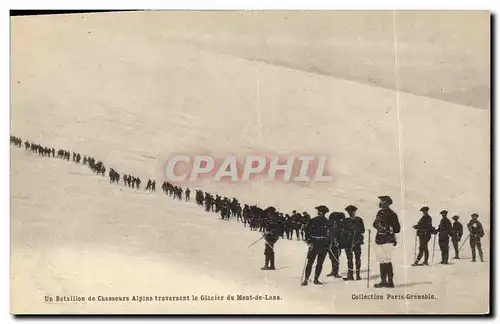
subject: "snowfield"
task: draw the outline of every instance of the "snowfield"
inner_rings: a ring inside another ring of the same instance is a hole
[[[332,267],[327,257],[323,270],[324,286],[299,286],[307,247],[304,242],[281,240],[275,245],[277,271],[260,271],[264,259],[262,243],[246,248],[261,235],[234,221],[224,222],[190,202],[175,201],[159,192],[149,193],[110,183],[108,178],[92,174],[87,166],[34,155],[21,148],[11,147],[11,313],[24,313],[315,314],[485,313],[489,311],[490,165],[490,111],[411,94],[390,89],[217,52],[168,38],[156,19],[149,31],[142,20],[133,19],[122,31],[117,25],[124,17],[104,20],[97,15],[73,15],[57,17],[12,18],[12,86],[11,132],[22,139],[95,157],[119,172],[140,176],[144,184],[148,177],[156,179],[158,189],[164,179],[167,157],[179,154],[206,154],[222,158],[231,153],[241,155],[263,153],[327,155],[333,182],[303,184],[263,181],[232,183],[204,180],[188,186],[240,199],[241,203],[272,205],[285,212],[306,211],[314,215],[314,207],[322,204],[339,211],[349,204],[354,204],[369,229],[377,211],[377,195],[391,195],[402,226],[394,259],[396,289],[373,289],[379,275],[373,246],[369,289],[365,280],[348,282],[325,276]],[[469,263],[471,253],[468,242],[462,250],[462,260],[451,260],[452,265],[439,265],[440,253],[437,242],[433,267],[413,267],[415,225],[422,205],[428,205],[436,228],[440,220],[439,211],[446,208],[451,216],[458,214],[465,229],[471,213],[477,212],[487,234],[482,240],[486,263]],[[79,302],[45,302],[45,296],[111,297],[154,296],[279,296],[279,300]],[[433,295],[436,299],[388,299],[387,293]],[[364,245],[362,278],[366,278],[368,246]],[[359,299],[362,294],[383,294],[383,299]],[[346,273],[345,253],[341,254],[341,270]],[[388,69],[386,79],[395,72]]]

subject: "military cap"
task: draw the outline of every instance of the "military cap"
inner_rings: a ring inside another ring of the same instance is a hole
[[[348,205],[350,206],[345,207],[345,209],[347,212],[352,211],[356,211],[357,209],[358,208],[352,205]]]
[[[345,214],[342,212],[332,212],[329,217],[331,219],[336,219],[345,218]]]
[[[470,216],[473,217],[477,217],[475,218],[479,217],[478,214],[474,213]]]
[[[439,213],[442,215],[447,215],[448,213],[448,211],[447,210],[443,210]]]
[[[328,213],[329,211],[328,207],[324,206],[325,205],[321,205],[314,208],[317,209],[319,212]]]
[[[424,206],[419,210],[422,211],[428,211],[429,209],[429,207],[425,206]]]
[[[455,220],[459,219],[459,216],[456,215],[451,218]]]
[[[392,197],[386,196],[379,196],[378,198],[382,201],[386,202],[387,204],[391,205],[393,202],[391,198]]]
[[[268,207],[265,209],[266,214],[267,213],[274,213],[276,212],[276,208],[272,206]]]

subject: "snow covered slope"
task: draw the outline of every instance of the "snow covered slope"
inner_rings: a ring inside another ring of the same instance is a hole
[[[486,256],[489,252],[489,111],[407,94],[354,82],[216,53],[135,31],[130,25],[124,31],[111,24],[78,24],[73,16],[54,24],[41,20],[12,19],[12,133],[25,139],[91,155],[120,172],[163,180],[165,159],[174,152],[205,153],[223,157],[229,153],[276,152],[286,154],[311,152],[328,155],[334,179],[333,183],[303,185],[255,182],[231,184],[206,181],[191,186],[239,198],[243,202],[273,205],[288,212],[294,209],[311,211],[320,203],[337,210],[354,203],[369,227],[377,210],[377,195],[390,194],[404,227],[395,259],[397,292],[434,293],[439,301],[352,301],[352,294],[376,291],[364,282],[342,282],[326,279],[325,287],[299,287],[306,247],[303,242],[277,242],[277,272],[260,272],[263,255],[262,246],[246,248],[258,235],[235,223],[221,222],[190,203],[174,202],[160,194],[145,194],[107,183],[107,179],[91,175],[86,168],[58,160],[36,157],[17,148],[12,148],[12,260],[12,312],[50,312],[55,308],[44,303],[43,294],[166,295],[265,293],[282,296],[283,301],[218,303],[141,303],[131,307],[119,303],[65,304],[65,311],[71,312],[260,313],[324,313],[487,312],[489,274],[488,263],[473,264],[463,259],[453,265],[424,268],[408,268],[413,260],[414,225],[420,216],[419,207],[429,205],[436,225],[439,220],[438,211],[446,209],[466,223],[471,213],[477,212],[487,231],[484,242]],[[467,245],[462,256],[471,256]],[[326,260],[324,273],[330,269]]]

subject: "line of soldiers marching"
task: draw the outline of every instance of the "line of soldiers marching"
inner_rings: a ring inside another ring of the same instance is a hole
[[[331,272],[326,276],[339,278],[339,260],[342,250],[346,252],[348,273],[344,280],[361,280],[361,247],[364,243],[365,226],[362,218],[356,215],[357,207],[349,204],[345,209],[347,215],[343,212],[331,212],[327,218],[330,209],[323,205],[316,207],[318,215],[313,218],[306,212],[300,213],[295,210],[290,214],[277,211],[275,207],[269,207],[264,210],[256,205],[241,204],[235,197],[231,199],[200,190],[196,190],[195,199],[198,205],[204,207],[206,212],[220,213],[222,220],[228,220],[233,217],[245,226],[249,225],[250,230],[263,232],[263,236],[251,245],[264,238],[265,244],[264,254],[265,258],[264,265],[260,270],[275,270],[274,244],[281,238],[293,239],[294,232],[297,240],[304,240],[309,246],[300,285],[307,286],[315,262],[314,284],[322,284],[319,280],[325,258],[328,254],[331,263]],[[435,240],[437,235],[441,253],[441,264],[449,264],[449,242],[451,238],[455,253],[455,259],[459,259],[459,252],[469,238],[472,252],[472,261],[476,262],[476,248],[482,263],[484,261],[481,240],[485,233],[482,225],[478,220],[478,215],[473,213],[467,227],[470,233],[459,248],[459,243],[463,235],[463,228],[457,215],[453,216],[454,224],[447,217],[448,211],[444,210],[440,212],[442,218],[437,229],[432,224],[432,219],[429,213],[429,207],[425,206],[419,210],[424,214],[414,227],[419,241],[419,251],[412,266],[429,265],[429,253],[428,244],[433,234]],[[389,196],[379,196],[379,210],[372,225],[376,231],[375,242],[377,246],[377,258],[379,262],[381,282],[373,286],[377,288],[385,287],[390,288],[394,287],[394,272],[391,259],[392,253],[397,244],[396,235],[401,229],[397,214],[389,207],[393,202]],[[177,186],[165,181],[162,186],[163,193],[181,201],[183,193],[186,201],[190,200],[190,189]],[[55,149],[25,141],[25,150],[44,156],[55,157]],[[92,157],[83,155],[83,162],[96,174],[105,175],[106,169],[102,161],[97,161]],[[139,177],[123,174],[123,184],[139,190],[141,181]],[[109,173],[110,183],[119,183],[120,174],[111,167]],[[61,149],[56,152],[58,158],[70,161],[70,151]],[[156,181],[149,179],[145,190],[155,192]],[[22,139],[11,135],[11,144],[21,147]],[[73,163],[80,163],[82,155],[72,151]],[[423,256],[423,263],[419,263]]]

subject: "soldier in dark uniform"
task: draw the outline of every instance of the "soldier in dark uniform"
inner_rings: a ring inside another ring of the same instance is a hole
[[[265,258],[265,265],[260,270],[275,270],[275,261],[274,244],[278,241],[279,237],[283,234],[283,224],[279,220],[276,214],[276,209],[272,206],[265,209],[264,213],[268,218],[269,220],[266,224],[265,230],[263,234],[265,243],[265,248],[264,252]]]
[[[353,254],[354,254],[356,270],[356,280],[361,280],[360,272],[361,262],[361,247],[364,243],[364,236],[365,230],[364,223],[361,217],[356,216],[355,213],[357,211],[357,207],[350,205],[344,209],[348,212],[349,218],[344,219],[343,226],[346,246],[345,250],[348,261],[348,274],[346,278],[342,278],[345,280],[354,280],[353,273]]]
[[[381,282],[374,285],[375,288],[381,288],[385,287],[390,288],[394,288],[393,278],[394,274],[392,262],[392,252],[397,244],[396,238],[395,234],[399,233],[401,229],[397,214],[389,207],[392,203],[392,199],[388,196],[379,196],[380,201],[379,204],[380,209],[376,216],[373,226],[377,231],[375,242],[378,246],[377,253],[377,257],[380,264],[380,270]]]
[[[428,266],[429,253],[428,244],[432,236],[436,229],[432,226],[432,218],[428,213],[429,207],[423,206],[420,210],[423,214],[423,215],[417,224],[412,227],[417,230],[416,234],[419,239],[419,252],[415,261],[412,266],[424,265]],[[423,255],[425,261],[420,265],[419,262]]]
[[[292,233],[291,230],[291,218],[289,214],[285,214],[284,221],[284,227],[286,235],[286,238],[290,240],[291,238]]]
[[[302,240],[305,241],[305,230],[307,226],[307,225],[311,219],[310,215],[306,212],[303,212],[301,219],[301,227],[300,231]]]
[[[148,179],[147,184],[145,190],[147,190],[145,191],[150,190],[152,184],[152,180],[150,179]]]
[[[300,233],[299,233],[301,225],[301,214],[296,212],[296,210],[292,211],[291,222],[292,235],[291,236],[293,240],[293,233],[295,232],[297,240],[300,240]]]
[[[332,276],[336,278],[340,278],[339,271],[339,260],[341,253],[342,248],[344,245],[342,242],[342,238],[343,222],[345,218],[345,214],[341,212],[334,212],[330,214],[329,220],[330,238],[330,244],[329,248],[328,253],[332,266],[332,271],[326,276]]]
[[[478,220],[478,214],[475,213],[471,215],[471,219],[467,225],[467,227],[470,233],[470,244],[472,252],[472,262],[476,262],[476,253],[475,249],[478,248],[479,255],[481,262],[484,262],[482,249],[481,244],[481,238],[485,235],[484,230],[482,224]]]
[[[308,283],[314,261],[316,260],[316,264],[314,280],[314,284],[320,285],[323,283],[318,280],[322,270],[322,266],[328,250],[329,242],[328,233],[329,235],[328,222],[326,215],[329,210],[326,206],[322,205],[316,207],[319,216],[314,217],[309,223],[306,228],[306,243],[308,244],[309,248],[307,256],[307,264],[305,270],[305,278],[301,285],[305,287]]]
[[[442,217],[441,221],[437,230],[439,246],[440,246],[441,254],[442,259],[440,263],[443,264],[449,264],[448,259],[449,261],[449,240],[451,235],[452,227],[451,221],[447,218],[448,210],[444,210],[439,213],[443,216]]]
[[[463,228],[462,224],[458,221],[459,217],[460,216],[456,215],[452,217],[454,221],[452,225],[451,239],[454,249],[455,255],[454,259],[459,259],[459,243],[461,240],[463,233]]]

